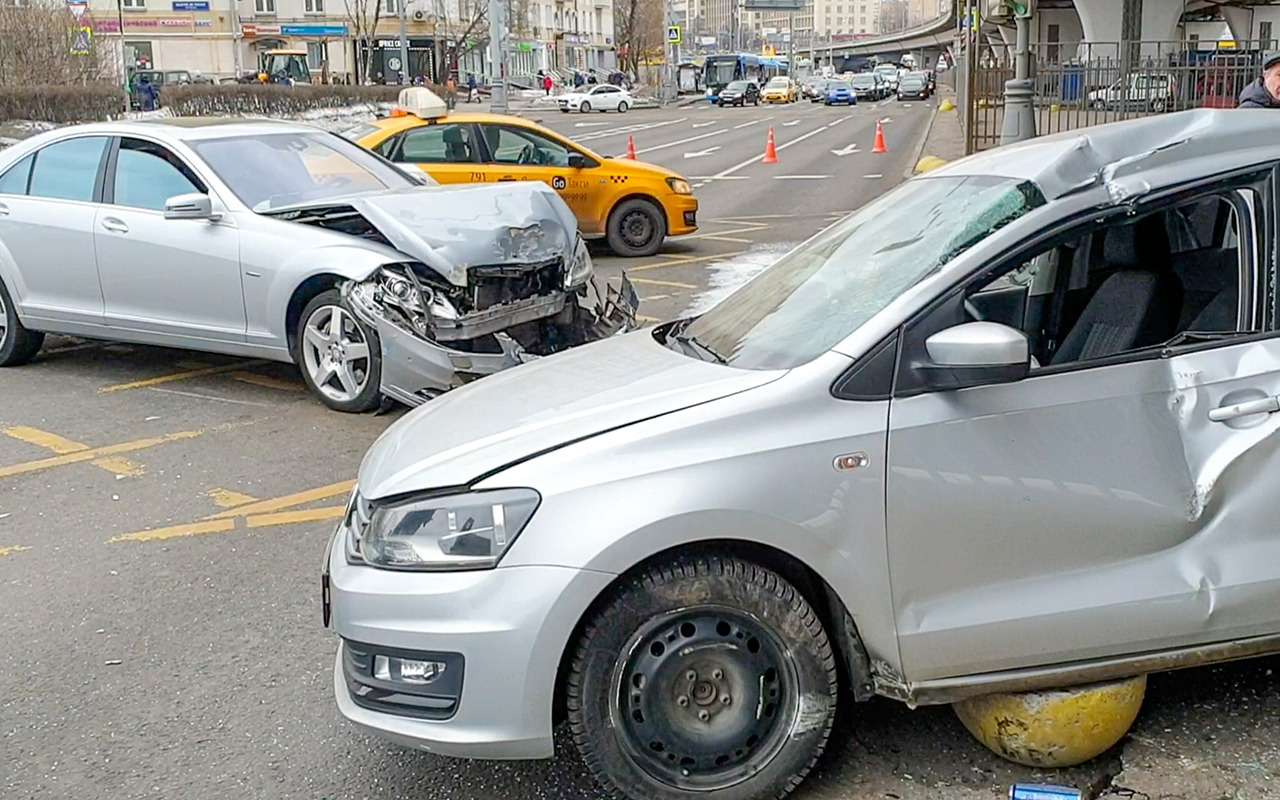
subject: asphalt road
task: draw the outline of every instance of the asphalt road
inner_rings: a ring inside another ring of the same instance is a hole
[[[289,367],[178,351],[57,339],[35,365],[0,373],[0,798],[413,798],[422,800],[587,799],[598,796],[564,735],[555,761],[495,764],[447,760],[404,750],[363,735],[339,719],[332,700],[333,636],[320,625],[317,577],[324,548],[365,447],[400,414],[350,416],[329,412],[308,396]],[[612,115],[543,116],[608,155],[623,152],[629,128],[643,157],[674,167],[701,184],[703,230],[695,237],[670,242],[659,256],[626,263],[641,283],[647,317],[671,317],[711,301],[826,224],[902,179],[931,113],[924,104],[830,110],[804,105],[743,110],[694,108]],[[1280,776],[1280,693],[1273,659],[1153,678],[1144,714],[1124,748],[1075,771],[1043,774],[1004,763],[972,741],[947,709],[910,710],[885,700],[848,710],[819,769],[796,796],[804,800],[1000,798],[1013,780],[1105,785],[1113,780],[1156,797],[1274,797]],[[770,125],[779,139],[780,165],[755,164]],[[870,154],[876,119],[886,119],[889,155]],[[622,262],[601,253],[600,271],[616,275]]]

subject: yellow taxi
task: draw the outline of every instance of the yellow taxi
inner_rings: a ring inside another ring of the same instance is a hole
[[[605,158],[537,123],[518,117],[483,113],[447,112],[443,103],[426,89],[416,88],[403,91],[400,103],[392,115],[343,134],[395,163],[417,166],[441,184],[539,180],[554,188],[575,213],[583,237],[604,237],[615,254],[629,257],[654,255],[666,237],[693,233],[697,228],[698,203],[687,180],[674,171],[635,160]]]
[[[762,100],[767,103],[786,103],[797,102],[799,95],[799,88],[795,81],[786,76],[777,76],[770,79],[762,91]]]

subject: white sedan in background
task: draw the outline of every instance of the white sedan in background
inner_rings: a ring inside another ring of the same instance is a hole
[[[600,84],[589,87],[580,87],[584,90],[564,94],[557,97],[559,107],[562,112],[579,111],[585,113],[592,111],[606,111],[615,110],[623,114],[634,104],[634,100],[626,90],[610,84]]]

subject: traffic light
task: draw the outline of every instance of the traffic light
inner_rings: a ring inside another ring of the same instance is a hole
[[[986,17],[994,21],[1006,21],[1012,18],[1029,18],[1033,16],[1035,9],[1035,0],[987,0],[986,7]]]

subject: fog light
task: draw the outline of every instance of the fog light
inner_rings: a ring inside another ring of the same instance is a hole
[[[382,655],[374,655],[373,677],[380,680],[393,681],[422,685],[432,683],[446,672],[446,664],[442,662],[402,658]]]

